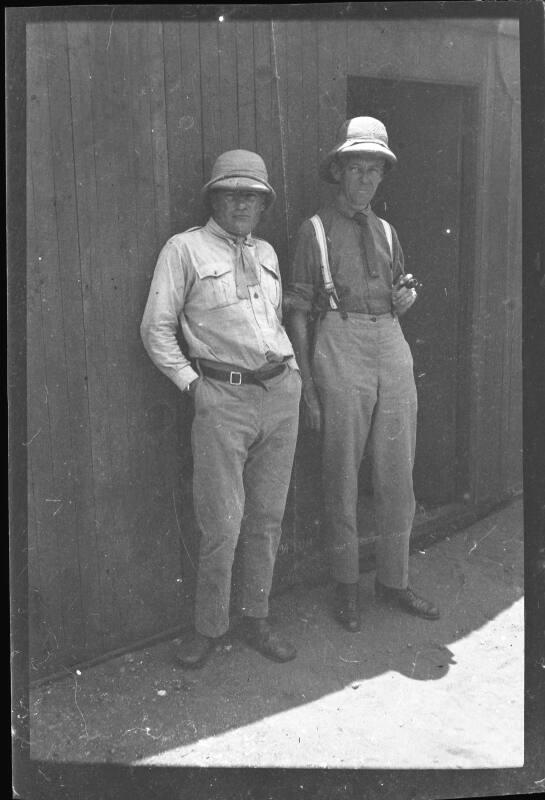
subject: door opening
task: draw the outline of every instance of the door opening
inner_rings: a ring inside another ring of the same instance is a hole
[[[428,508],[457,501],[467,489],[468,478],[470,309],[472,292],[474,253],[473,233],[475,214],[475,93],[473,89],[454,85],[348,76],[347,117],[374,115],[387,126],[390,146],[398,158],[398,165],[387,175],[373,202],[374,211],[392,223],[398,232],[405,256],[405,270],[415,275],[422,284],[417,302],[402,321],[403,330],[412,350],[419,403],[414,483],[417,501]]]

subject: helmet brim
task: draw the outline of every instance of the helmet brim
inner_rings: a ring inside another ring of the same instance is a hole
[[[397,158],[393,152],[386,146],[380,142],[376,142],[352,140],[349,140],[333,148],[327,155],[320,166],[319,171],[320,177],[327,182],[334,184],[338,182],[333,176],[331,172],[331,165],[337,155],[342,154],[365,154],[384,158],[388,165],[393,166],[397,163]]]
[[[225,177],[221,176],[206,183],[201,190],[201,196],[204,201],[208,200],[210,191],[221,189],[235,191],[252,191],[266,194],[266,203],[268,208],[276,199],[276,194],[271,185],[267,182],[254,179],[243,176],[239,176]]]

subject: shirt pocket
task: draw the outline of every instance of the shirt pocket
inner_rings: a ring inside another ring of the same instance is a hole
[[[280,278],[274,265],[261,261],[260,264],[260,281],[263,292],[276,309],[280,306],[281,293]]]
[[[195,269],[199,278],[198,287],[198,302],[201,308],[210,310],[231,305],[237,302],[236,287],[232,268],[224,262],[208,262],[204,264],[196,265]]]

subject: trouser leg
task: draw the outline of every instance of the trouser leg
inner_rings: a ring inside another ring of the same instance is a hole
[[[313,366],[313,371],[321,402],[323,430],[322,468],[324,504],[332,551],[332,577],[340,583],[356,583],[359,578],[359,548],[357,522],[358,488],[358,476],[376,400],[376,375],[373,342],[367,340],[361,325],[352,319],[342,320],[339,315],[329,314],[324,320],[318,334]]]
[[[398,336],[388,343],[379,382],[378,399],[371,434],[371,448],[373,463],[373,487],[375,511],[378,536],[376,551],[377,561],[377,578],[382,584],[395,588],[406,588],[408,580],[409,543],[415,509],[412,475],[415,451],[417,404],[410,351],[400,331]]]
[[[204,380],[198,387],[195,399],[195,416],[192,432],[192,442],[194,465],[193,487],[195,511],[201,534],[195,605],[195,628],[201,634],[212,637],[223,635],[229,627],[229,610],[232,566],[242,518],[245,498],[243,472],[249,447],[255,435],[255,405],[248,401],[253,396],[243,387],[230,387],[215,381]]]
[[[242,560],[242,614],[248,617],[267,618],[269,609],[268,603],[277,551],[281,535],[281,527],[291,475],[297,435],[301,381],[298,374],[289,369],[280,377],[267,382],[267,389],[262,392],[262,419],[260,435],[250,447],[244,472],[245,508],[241,532]]]
[[[372,417],[373,397],[358,392],[331,386],[321,394],[323,414],[323,493],[328,529],[331,539],[332,575],[335,580],[342,583],[356,583],[359,578],[359,541],[357,524],[358,484],[359,470]]]

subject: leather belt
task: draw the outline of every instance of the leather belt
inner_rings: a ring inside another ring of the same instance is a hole
[[[343,312],[349,315],[354,315],[358,318],[370,319],[371,321],[375,321],[379,318],[388,317],[394,316],[391,311],[387,312],[383,312],[375,314],[370,314],[366,312],[352,311]],[[327,313],[340,313],[335,309],[326,309]]]
[[[203,375],[214,379],[229,383],[232,385],[253,384],[261,385],[263,382],[281,374],[286,368],[287,364],[281,364],[265,372],[253,371],[246,371],[224,370],[212,368],[201,364],[200,368]]]

